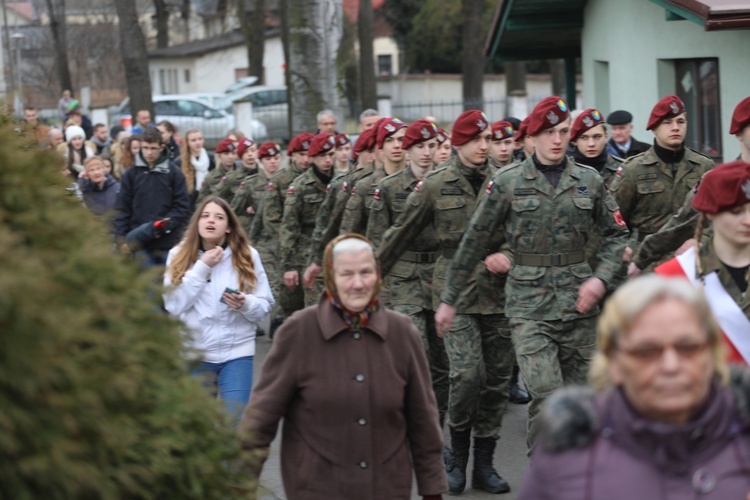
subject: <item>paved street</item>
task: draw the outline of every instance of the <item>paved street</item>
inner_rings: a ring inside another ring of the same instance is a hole
[[[510,483],[512,491],[508,494],[502,495],[492,495],[487,493],[471,490],[469,477],[467,489],[459,498],[466,499],[480,499],[501,498],[505,500],[515,499],[522,482],[528,466],[525,443],[526,406],[515,405],[511,404],[503,422],[502,436],[495,453],[494,464],[501,475]],[[279,457],[279,449],[280,431],[272,446],[271,453],[264,467],[260,482],[265,491],[258,497],[264,500],[286,499],[283,488],[281,479]],[[256,348],[254,381],[258,380],[261,366],[271,345],[271,341],[265,336],[258,339]],[[412,499],[421,499],[416,492],[416,484],[412,490]],[[471,471],[472,459],[467,470]]]

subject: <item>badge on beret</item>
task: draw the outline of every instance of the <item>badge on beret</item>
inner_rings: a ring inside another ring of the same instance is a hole
[[[340,138],[340,144],[343,145],[348,141],[348,135],[345,135]]]
[[[559,121],[559,117],[553,112],[555,111],[550,111],[546,116],[547,120],[553,125],[556,125]]]
[[[495,136],[498,140],[503,138],[503,134],[501,130],[497,130],[495,133]]]
[[[679,113],[679,109],[678,105],[674,102],[671,102],[669,106],[670,106],[670,108],[674,114],[678,114]]]
[[[586,116],[582,118],[582,122],[588,127],[590,128],[594,126],[594,121],[588,116]]]
[[[373,196],[374,200],[379,201],[380,201],[381,198],[380,193],[380,189],[378,188],[376,188],[374,193]]]
[[[506,126],[505,128],[505,132],[510,136],[514,135],[513,134],[513,128],[510,126]]]
[[[303,141],[302,143],[302,147],[304,150],[308,150],[309,148],[309,141]]]
[[[384,126],[384,129],[389,132],[395,132],[395,126],[390,123],[389,123]]]
[[[294,186],[292,185],[290,185],[287,192],[287,195],[294,195]]]
[[[272,156],[275,156],[276,152],[274,148],[269,148],[268,150],[268,154]]]
[[[560,98],[557,102],[557,105],[559,109],[563,112],[566,112],[567,110],[567,106],[565,102],[561,99]]]
[[[435,125],[437,124],[431,123],[432,128],[434,132],[437,132],[438,131],[438,127]]]
[[[593,117],[597,122],[601,120],[601,116],[598,110],[593,110],[591,114],[592,114]]]
[[[490,195],[492,191],[494,185],[494,181],[492,180],[490,180],[487,185],[486,191],[485,191],[487,195]]]
[[[619,209],[615,211],[614,210],[613,215],[615,223],[619,226],[624,227],[626,226],[626,223],[621,214],[620,210]]]
[[[440,142],[444,142],[445,141],[445,137],[441,134],[438,134],[437,136],[437,140]]]
[[[430,137],[430,133],[429,132],[426,128],[422,128],[420,131],[420,133],[424,139],[428,139]]]
[[[400,125],[404,123],[399,119],[397,118],[393,118],[392,121],[393,122]]]
[[[750,200],[750,180],[749,180],[745,182],[742,187],[742,191],[744,192],[746,199]]]
[[[476,124],[480,131],[484,131],[487,125],[487,123],[486,122],[482,120],[478,120]]]

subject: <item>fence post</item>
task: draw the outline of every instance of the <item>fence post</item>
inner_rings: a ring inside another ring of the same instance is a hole
[[[392,104],[390,96],[378,96],[378,112],[381,117],[392,117]]]
[[[508,97],[507,106],[508,110],[507,115],[515,117],[519,119],[523,119],[529,115],[528,98],[526,91],[512,91]]]

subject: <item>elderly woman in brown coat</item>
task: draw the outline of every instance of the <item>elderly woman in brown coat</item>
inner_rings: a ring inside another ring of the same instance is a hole
[[[267,449],[275,436],[279,421],[284,418],[281,452],[281,470],[286,493],[289,499],[409,499],[413,469],[416,475],[419,494],[428,499],[438,499],[447,488],[442,455],[442,438],[426,360],[418,333],[408,317],[386,309],[378,300],[381,280],[372,245],[360,235],[342,235],[328,245],[324,259],[325,292],[316,306],[307,308],[290,317],[278,331],[240,425],[242,444],[244,449]]]

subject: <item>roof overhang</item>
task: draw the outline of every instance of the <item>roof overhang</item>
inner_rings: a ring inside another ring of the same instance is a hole
[[[666,12],[666,19],[670,21],[688,20],[697,24],[707,31],[750,29],[750,2],[738,0],[651,0],[651,2],[663,7]]]

